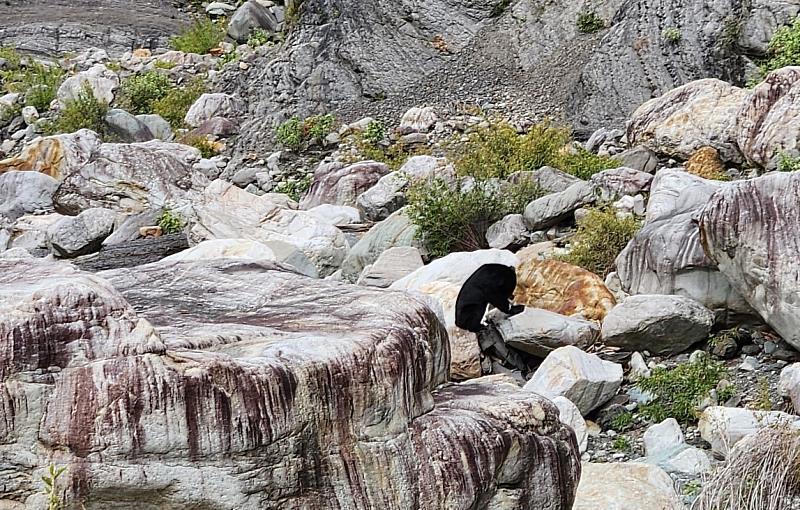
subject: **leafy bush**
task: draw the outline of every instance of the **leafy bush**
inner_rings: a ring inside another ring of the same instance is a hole
[[[791,25],[781,27],[773,35],[768,45],[768,51],[767,58],[759,65],[762,76],[781,68],[800,64],[800,16],[795,19]]]
[[[459,175],[480,178],[497,178],[504,179],[515,172],[535,170],[548,165],[557,166],[559,159],[559,152],[570,139],[569,130],[544,124],[536,125],[524,135],[519,135],[513,127],[506,123],[492,123],[488,127],[477,130],[469,136],[469,142],[455,146],[452,154]]]
[[[302,121],[295,116],[286,121],[276,128],[276,136],[279,142],[292,151],[298,152],[307,148],[313,144],[321,145],[326,137],[332,130],[335,120],[334,115],[328,114],[327,115],[313,116],[307,118]]]
[[[443,256],[452,251],[470,251],[487,247],[485,236],[490,225],[508,214],[521,212],[530,201],[543,195],[541,188],[535,183],[531,181],[514,185],[500,186],[490,181],[477,180],[474,185],[465,190],[450,185],[441,179],[414,181],[407,192],[409,218],[417,227],[417,238],[423,242],[433,256]]]
[[[165,96],[157,100],[152,103],[152,112],[159,115],[166,120],[176,129],[181,128],[185,126],[184,118],[192,104],[206,91],[206,87],[202,79],[197,79],[182,87],[178,87],[170,89]]]
[[[662,37],[668,42],[672,44],[677,44],[681,41],[682,37],[680,30],[676,27],[666,27],[662,32]]]
[[[40,112],[48,110],[52,101],[56,98],[56,93],[64,78],[64,71],[57,65],[48,66],[36,61],[23,62],[22,56],[13,49],[4,48],[0,54],[7,62],[7,70],[0,72],[0,79],[8,92],[14,92],[24,94],[26,105],[33,106]]]
[[[179,34],[171,38],[170,43],[171,47],[176,50],[188,53],[204,54],[217,47],[224,38],[226,33],[226,27],[224,22],[215,22],[207,18],[196,18],[192,25]]]
[[[248,45],[253,48],[256,48],[263,45],[268,43],[270,39],[269,33],[264,30],[260,28],[254,28],[251,32],[247,42]]]
[[[362,136],[364,142],[377,146],[380,142],[384,140],[386,136],[386,128],[382,121],[372,120],[367,126]]]
[[[628,452],[632,450],[632,445],[630,441],[626,436],[622,435],[617,435],[612,443],[612,447],[615,451],[622,452]]]
[[[183,139],[181,143],[197,148],[200,152],[202,157],[207,159],[216,156],[218,153],[217,145],[203,136],[188,136]]]
[[[667,418],[672,417],[684,424],[695,422],[698,418],[696,409],[702,399],[706,397],[728,373],[723,363],[714,361],[704,352],[693,361],[681,364],[672,369],[656,368],[652,371],[651,376],[638,380],[637,386],[655,397],[653,401],[640,407],[640,412],[654,422],[660,422]]]
[[[614,431],[621,432],[625,430],[630,427],[633,423],[633,416],[631,412],[626,411],[619,414],[612,419],[611,424]]]
[[[294,200],[298,201],[303,193],[304,193],[310,188],[313,177],[311,174],[307,174],[299,179],[288,179],[281,182],[276,185],[273,191],[277,193],[282,193],[287,195]]]
[[[173,86],[172,82],[167,76],[156,71],[149,71],[142,74],[134,75],[123,81],[120,87],[120,94],[119,105],[123,108],[134,114],[146,114],[152,112],[153,104],[160,99],[165,97]]]
[[[159,217],[157,221],[158,226],[162,229],[162,233],[166,235],[178,233],[183,229],[185,223],[180,215],[168,209],[164,209]]]
[[[607,169],[619,168],[619,162],[615,158],[594,154],[580,147],[574,150],[576,151],[561,155],[558,162],[553,165],[565,172],[585,180],[591,178],[594,174]]]
[[[606,27],[605,21],[601,18],[593,11],[587,11],[580,14],[577,20],[577,27],[580,32],[591,34],[603,29]]]
[[[631,216],[619,218],[614,210],[608,208],[602,209],[592,209],[578,224],[578,229],[572,241],[573,245],[570,253],[559,258],[565,262],[581,267],[601,276],[605,276],[613,266],[616,258],[641,227],[640,221]]]
[[[155,61],[153,65],[157,69],[168,70],[172,69],[177,66],[177,63],[175,62],[170,61],[166,60],[160,60],[160,59]]]
[[[89,129],[97,133],[102,137],[106,135],[105,117],[109,107],[106,104],[95,97],[91,88],[88,84],[85,84],[75,100],[66,103],[56,120],[51,129],[57,133],[73,133],[81,129]]]
[[[783,152],[779,154],[779,159],[777,167],[778,170],[784,172],[791,172],[800,170],[800,158],[796,157],[792,157],[787,154]]]

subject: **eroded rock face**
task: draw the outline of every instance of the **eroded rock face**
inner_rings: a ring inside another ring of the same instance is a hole
[[[582,268],[551,259],[543,260],[529,258],[517,267],[517,286],[514,296],[515,302],[569,316],[577,313],[587,319],[601,321],[616,304],[616,299],[600,277]]]
[[[736,182],[716,192],[709,200],[700,217],[700,231],[703,247],[734,287],[775,331],[796,348],[800,348],[800,304],[797,300],[797,294],[800,289],[800,239],[796,230],[800,220],[800,172],[769,174],[756,179]]]
[[[0,217],[4,217],[12,221],[28,213],[32,213],[38,210],[52,210],[53,204],[52,198],[58,186],[58,181],[47,175],[36,172],[30,172],[8,171],[0,174]]]
[[[704,79],[692,82],[672,90],[660,97],[651,100],[641,106],[633,113],[627,127],[628,142],[633,145],[638,144],[646,146],[658,152],[683,159],[687,159],[698,149],[704,146],[715,147],[725,161],[739,162],[743,159],[736,142],[736,117],[748,91],[716,79]]]
[[[33,482],[54,459],[64,466],[68,503],[88,502],[88,508],[149,504],[167,508],[208,507],[224,509],[377,508],[467,508],[474,507],[571,509],[580,469],[574,433],[560,423],[552,403],[504,382],[489,378],[436,388],[447,379],[449,353],[442,324],[422,302],[401,294],[305,278],[267,263],[248,261],[164,262],[90,276],[66,265],[37,260],[0,260],[0,367],[0,435],[6,455],[0,478],[7,502],[33,501],[40,488]],[[60,366],[60,370],[35,374],[34,369]]]
[[[110,104],[114,97],[114,92],[120,83],[119,76],[102,64],[96,64],[89,69],[78,73],[68,78],[62,83],[57,92],[57,97],[62,107],[73,101],[77,100],[85,89],[90,91],[94,98],[98,101],[106,105]]]
[[[321,163],[315,171],[311,187],[300,203],[302,208],[309,209],[322,204],[329,204],[355,206],[357,197],[370,188],[383,176],[389,173],[390,169],[386,164],[371,161],[347,165],[338,162],[330,163]]]
[[[628,463],[606,463],[600,464],[584,463],[582,478],[573,510],[641,510],[644,501],[648,509],[657,510],[681,510],[685,508],[680,498],[673,487],[673,481],[667,473],[655,466],[637,462]]]
[[[60,180],[71,171],[86,164],[98,149],[102,142],[98,134],[83,128],[75,133],[59,135],[42,138],[25,146],[21,153],[17,156],[0,161],[0,173],[7,171],[36,171]]]
[[[197,241],[215,239],[249,239],[269,245],[269,241],[278,241],[292,245],[299,249],[312,261],[321,277],[327,276],[338,269],[348,252],[348,245],[343,233],[335,227],[309,213],[285,208],[267,196],[259,197],[224,181],[216,180],[207,187],[202,195],[193,205],[195,218],[190,235]]]

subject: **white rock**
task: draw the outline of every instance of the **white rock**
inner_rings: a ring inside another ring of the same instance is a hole
[[[562,423],[569,426],[574,430],[579,447],[580,454],[586,452],[588,441],[588,435],[586,423],[579,410],[570,400],[562,396],[559,396],[552,399],[553,402],[559,410],[559,418]]]
[[[704,410],[700,418],[698,427],[702,438],[711,444],[713,452],[726,455],[735,444],[743,438],[763,428],[772,426],[787,427],[800,430],[800,418],[780,411],[762,411],[716,406],[712,406]]]
[[[643,439],[646,455],[649,457],[667,457],[686,446],[683,433],[677,421],[673,418],[669,418],[660,423],[650,426],[643,435]]]
[[[400,132],[404,134],[410,133],[425,132],[429,131],[432,126],[437,122],[438,118],[432,107],[413,107],[406,112],[401,119],[399,127]]]
[[[486,236],[488,244],[491,248],[504,249],[514,246],[524,245],[529,239],[528,235],[529,233],[523,215],[519,214],[512,214],[491,225],[487,231]]]
[[[34,106],[25,106],[22,110],[22,115],[24,123],[29,126],[37,122],[39,118],[39,113]]]
[[[682,501],[676,493],[669,475],[656,466],[633,462],[629,463],[606,463],[600,464],[584,463],[573,510],[685,510]]]
[[[49,226],[47,233],[48,244],[52,247],[53,251],[62,257],[73,257],[99,250],[104,239],[110,235],[113,229],[118,215],[113,211],[101,208],[90,208],[75,216],[66,216]]]
[[[390,248],[382,253],[374,263],[366,268],[360,276],[357,283],[360,285],[371,286],[386,288],[396,281],[410,274],[424,265],[423,260],[419,251],[416,247],[404,246],[400,246]]]
[[[118,87],[120,83],[118,75],[101,64],[95,64],[89,70],[78,73],[73,76],[68,78],[62,83],[57,92],[57,98],[62,107],[68,103],[77,99],[87,85],[96,99],[106,104],[110,104],[113,100],[114,96],[114,90]]]
[[[39,210],[51,210],[53,206],[53,197],[59,185],[57,180],[45,174],[27,171],[8,171],[0,174],[0,217],[5,217],[13,221],[26,214],[35,212]]]
[[[360,215],[358,209],[349,206],[326,204],[322,204],[308,210],[308,213],[313,215],[325,222],[335,226],[355,224],[360,222]]]
[[[564,396],[573,402],[580,409],[582,416],[586,415],[612,398],[617,392],[622,382],[623,372],[621,365],[600,359],[597,355],[584,352],[574,346],[566,346],[557,349],[548,355],[524,388],[549,398]]]
[[[468,277],[482,265],[492,263],[501,264],[516,267],[519,262],[516,256],[509,251],[492,249],[469,252],[456,252],[436,260],[392,284],[390,288],[396,290],[417,290],[427,283],[438,281],[444,281],[461,286]]]
[[[780,374],[778,389],[781,396],[790,398],[793,404],[795,409],[800,409],[800,363],[794,363],[783,368]]]
[[[245,109],[244,104],[241,100],[231,95],[222,93],[207,93],[201,95],[190,108],[186,114],[185,118],[185,122],[192,127],[196,127],[200,125],[205,121],[214,117],[221,117],[231,119],[235,119],[242,115]]]
[[[694,476],[707,473],[711,470],[711,462],[708,455],[704,450],[694,447],[686,446],[670,457],[657,464],[668,473],[673,473]]]
[[[633,380],[649,377],[651,372],[644,359],[641,353],[637,352],[634,352],[631,357],[630,364],[630,378]]]

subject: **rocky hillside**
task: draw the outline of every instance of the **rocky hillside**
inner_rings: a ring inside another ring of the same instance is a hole
[[[8,0],[0,40],[0,509],[80,508],[592,510],[782,510],[800,507],[800,311],[796,297],[800,289],[800,29],[800,2],[678,2],[370,1],[78,2]],[[456,326],[456,300],[466,280],[483,264],[503,264],[516,270],[514,301],[525,309],[513,316],[490,307],[478,334]]]

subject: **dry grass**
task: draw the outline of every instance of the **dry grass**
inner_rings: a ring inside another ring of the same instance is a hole
[[[735,445],[729,454],[726,462],[705,484],[701,493],[693,505],[691,510],[786,510],[797,507],[797,498],[800,494],[800,432],[786,427],[770,427],[762,430],[745,438]]]

